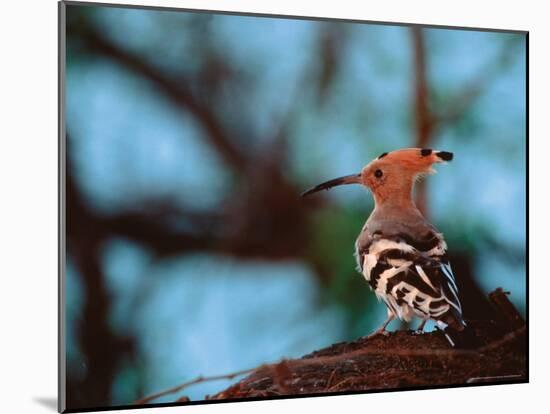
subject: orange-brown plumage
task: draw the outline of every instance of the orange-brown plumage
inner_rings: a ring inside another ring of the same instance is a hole
[[[415,148],[409,148],[390,152],[374,160],[363,168],[361,175],[362,184],[369,188],[372,192],[377,205],[389,202],[404,208],[410,207],[412,203],[412,192],[414,183],[418,177],[435,172],[432,167],[433,164],[446,161],[438,155],[440,152],[425,149]],[[377,177],[376,170],[382,171],[382,175]],[[441,152],[445,154],[451,154],[446,152]]]
[[[410,206],[414,183],[418,177],[436,172],[432,169],[433,164],[452,160],[453,154],[445,151],[434,151],[430,149],[408,148],[385,153],[364,167],[360,173],[342,177],[321,184],[303,193],[305,196],[324,189],[327,190],[337,185],[354,184],[362,184],[372,191],[377,205],[387,202],[394,202],[406,208]],[[382,173],[377,174],[377,170]]]

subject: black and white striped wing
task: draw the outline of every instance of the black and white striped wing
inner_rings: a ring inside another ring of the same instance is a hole
[[[440,320],[459,329],[462,324],[462,311],[455,279],[446,255],[446,246],[442,237],[419,242],[403,236],[386,238],[380,236],[369,240],[368,246],[358,253],[361,271],[378,297],[383,299],[393,313],[401,319],[409,320],[413,315],[426,319]]]
[[[408,275],[403,280],[395,290],[390,293],[395,296],[399,297],[413,288],[408,297],[407,303],[424,316],[436,320],[440,320],[447,324],[459,329],[462,324],[462,309],[458,295],[458,291],[454,277],[449,264],[436,259],[426,259],[422,256],[419,256],[410,267]],[[396,285],[400,281],[396,280]]]

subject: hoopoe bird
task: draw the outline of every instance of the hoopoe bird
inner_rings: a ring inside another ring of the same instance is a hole
[[[422,331],[426,322],[431,319],[443,330],[449,327],[456,331],[463,331],[465,326],[456,282],[447,255],[447,246],[442,234],[424,218],[413,200],[413,186],[420,177],[434,173],[433,164],[451,161],[454,155],[450,152],[416,148],[410,148],[384,153],[363,168],[361,172],[327,181],[304,192],[305,196],[340,185],[360,184],[371,190],[375,203],[375,207],[361,231],[355,245],[355,252],[358,268],[378,298],[386,304],[389,317],[375,333],[384,333],[388,324],[395,318],[408,321],[414,316],[422,320],[418,330]],[[454,347],[454,340],[447,334],[448,339]]]

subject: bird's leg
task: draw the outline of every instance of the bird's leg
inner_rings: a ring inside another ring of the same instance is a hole
[[[423,319],[421,323],[415,332],[415,334],[422,334],[426,323],[428,319]]]
[[[388,317],[387,319],[382,326],[375,331],[371,334],[366,337],[369,338],[376,336],[380,334],[385,335],[387,334],[386,328],[389,323],[395,318],[395,315],[393,313],[389,312],[388,313]]]

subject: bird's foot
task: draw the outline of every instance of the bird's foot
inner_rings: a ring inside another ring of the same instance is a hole
[[[374,337],[382,335],[383,336],[389,336],[389,332],[384,328],[380,328],[378,329],[372,333],[364,337],[366,339],[374,338]]]
[[[413,335],[420,335],[424,333],[424,328],[427,322],[427,321],[425,318],[418,327],[416,331],[413,331]]]

